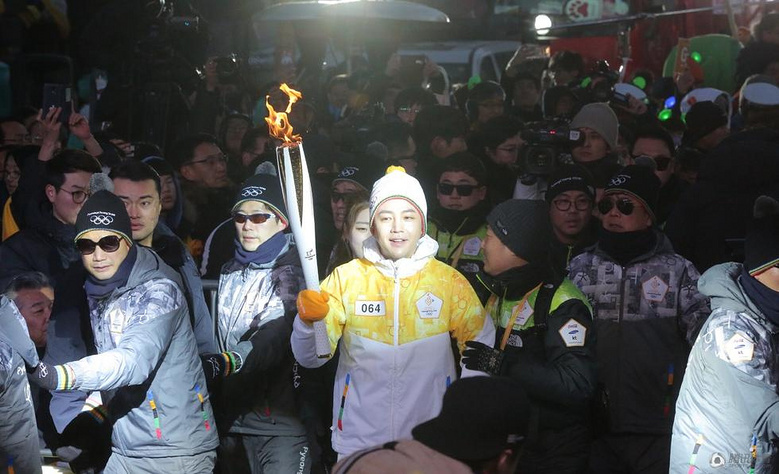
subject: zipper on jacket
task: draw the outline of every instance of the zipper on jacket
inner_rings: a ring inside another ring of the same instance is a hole
[[[152,411],[153,420],[153,424],[155,429],[155,433],[157,440],[162,438],[159,415],[153,393],[150,389],[147,392],[147,399],[150,407]]]
[[[393,325],[394,329],[393,340],[393,345],[397,348],[399,341],[399,318],[400,296],[400,283],[397,266],[394,266],[393,270],[394,272],[393,282],[394,286],[393,296],[394,300],[393,305],[393,314],[394,320]],[[395,439],[396,437],[394,418],[395,418],[394,409],[396,399],[395,386],[395,376],[397,372],[397,350],[393,350],[393,363],[392,372],[390,380],[392,381],[391,390],[390,432],[390,439]]]

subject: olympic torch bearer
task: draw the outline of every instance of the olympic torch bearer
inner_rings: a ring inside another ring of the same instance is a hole
[[[279,87],[290,98],[285,112],[276,112],[266,99],[266,105],[269,114],[266,119],[271,136],[283,141],[282,145],[276,148],[279,178],[291,228],[303,271],[306,288],[319,291],[319,283],[315,237],[312,190],[301,137],[293,134],[293,130],[288,117],[294,103],[302,97],[299,92],[289,88],[285,83]],[[318,321],[313,324],[315,334],[316,352],[318,358],[329,358],[331,354],[325,321]]]

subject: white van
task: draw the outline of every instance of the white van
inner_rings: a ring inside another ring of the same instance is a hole
[[[515,41],[444,41],[442,42],[428,42],[404,44],[399,47],[397,53],[401,56],[426,56],[446,70],[451,84],[462,83],[467,83],[472,76],[479,75],[483,81],[490,80],[498,82],[507,64],[522,43]]]

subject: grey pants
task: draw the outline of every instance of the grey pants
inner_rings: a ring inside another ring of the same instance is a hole
[[[219,453],[219,474],[274,474],[278,473],[301,474],[310,474],[311,464],[308,441],[306,436],[262,436],[230,434],[221,438]]]
[[[115,452],[112,453],[104,469],[103,474],[130,474],[143,473],[156,474],[160,473],[173,474],[212,474],[215,466],[216,451],[209,451],[198,455],[156,458],[145,458],[127,457]]]

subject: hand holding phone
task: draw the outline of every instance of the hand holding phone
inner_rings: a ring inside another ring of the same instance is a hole
[[[59,108],[61,111],[58,117],[60,123],[64,125],[68,124],[73,109],[73,105],[71,92],[71,88],[63,84],[54,84],[46,83],[43,88],[42,111],[46,115],[53,110]]]

